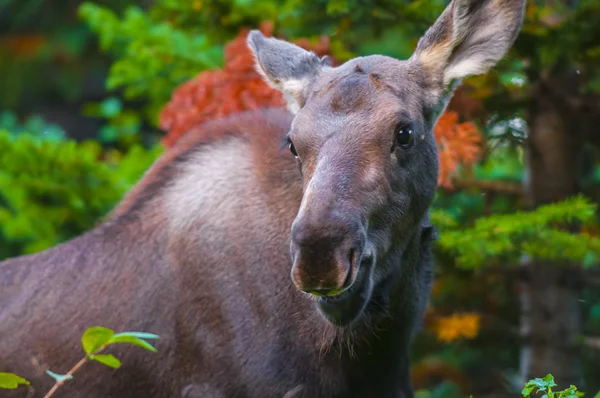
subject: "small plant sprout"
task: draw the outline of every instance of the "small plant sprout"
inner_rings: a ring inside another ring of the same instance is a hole
[[[67,381],[73,379],[73,374],[83,366],[87,361],[95,361],[117,370],[121,365],[120,360],[111,354],[101,354],[101,352],[111,345],[119,343],[129,344],[137,346],[153,352],[158,352],[152,345],[144,340],[159,339],[158,335],[142,332],[132,332],[114,333],[114,331],[108,328],[96,326],[86,330],[82,336],[81,341],[83,349],[86,355],[78,362],[65,374],[59,374],[48,370],[45,372],[57,382],[54,385],[43,398],[49,398]],[[0,388],[7,389],[15,389],[22,385],[30,385],[29,381],[12,373],[0,373]]]
[[[116,334],[111,329],[97,326],[87,329],[82,336],[81,342],[86,355],[64,375],[55,373],[48,370],[46,373],[57,381],[49,392],[43,398],[49,398],[68,380],[73,379],[73,374],[87,362],[91,360],[99,362],[114,369],[118,369],[121,365],[120,360],[111,354],[101,354],[102,351],[113,344],[122,343],[135,345],[156,353],[158,351],[144,339],[156,339],[160,337],[152,333],[136,332],[125,332]]]

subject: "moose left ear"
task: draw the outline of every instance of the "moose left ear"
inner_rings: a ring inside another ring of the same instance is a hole
[[[247,37],[247,43],[256,60],[256,69],[271,86],[279,90],[284,94],[290,111],[295,114],[304,106],[308,88],[322,69],[330,66],[330,61],[326,57],[320,58],[312,52],[307,51],[298,46],[282,40],[265,37],[260,31],[252,30]]]
[[[453,0],[434,24],[420,40],[411,59],[417,60],[425,71],[434,79],[442,79],[445,88],[454,80],[461,79],[467,76],[485,73],[499,61],[513,44],[521,28],[526,0]]]

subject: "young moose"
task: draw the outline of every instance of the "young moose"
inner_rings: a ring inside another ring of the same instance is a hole
[[[505,55],[520,30],[525,0],[454,0],[420,41],[413,56],[405,62],[377,55],[353,59],[338,67],[291,44],[253,32],[247,38],[260,72],[270,84],[284,93],[291,111],[260,110],[199,126],[159,159],[103,225],[69,242],[40,253],[2,262],[0,286],[0,370],[19,374],[32,382],[35,393],[22,389],[3,395],[9,397],[40,397],[52,384],[44,369],[65,373],[82,355],[78,339],[85,328],[100,325],[120,331],[131,330],[160,334],[157,355],[126,345],[109,350],[123,361],[123,367],[115,372],[97,363],[88,363],[56,396],[65,397],[146,397],[263,398],[267,397],[352,398],[414,397],[409,377],[409,343],[427,304],[432,276],[430,249],[433,233],[427,217],[437,181],[437,153],[432,128],[448,101],[456,82],[468,75],[484,73]]]

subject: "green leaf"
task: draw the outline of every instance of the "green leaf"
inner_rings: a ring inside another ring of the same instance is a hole
[[[8,373],[0,372],[0,388],[5,389],[16,389],[20,385],[30,385],[30,382],[23,378],[12,373]]]
[[[547,374],[542,380],[547,383],[547,386],[550,387],[555,387],[558,385],[556,384],[555,383],[554,378],[551,374]]]
[[[142,339],[158,339],[159,337],[158,335],[150,333],[142,332],[122,332],[124,333],[119,333],[114,335],[114,338],[116,338],[124,336],[129,336],[136,337]]]
[[[121,361],[112,355],[108,354],[98,354],[96,355],[91,355],[90,357],[91,359],[106,365],[112,368],[117,369],[121,366]]]
[[[69,380],[73,379],[73,376],[71,375],[68,376],[60,374],[55,373],[49,370],[45,370],[47,374],[58,382],[60,382],[64,380],[64,379]]]
[[[122,104],[119,98],[115,97],[111,97],[101,102],[100,108],[102,116],[109,118],[118,115],[122,110]]]
[[[156,348],[147,342],[137,337],[130,335],[122,335],[118,336],[116,335],[110,342],[110,344],[117,343],[123,343],[135,345],[141,347],[145,349],[153,352],[157,352]]]
[[[524,387],[521,393],[522,393],[523,397],[529,397],[530,395],[533,391],[535,387],[528,385],[525,386],[527,387]]]
[[[99,349],[102,346],[110,342],[114,335],[114,331],[110,329],[102,327],[91,327],[85,331],[82,337],[82,345],[84,350],[88,355],[93,353]]]

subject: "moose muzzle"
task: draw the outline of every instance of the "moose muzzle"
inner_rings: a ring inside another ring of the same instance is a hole
[[[298,289],[317,296],[336,296],[350,287],[356,278],[359,263],[365,244],[365,232],[360,223],[350,217],[343,215],[348,213],[333,209],[324,212],[318,211],[301,212],[292,225],[291,238],[291,253],[293,261],[293,265],[291,274],[293,282]]]

